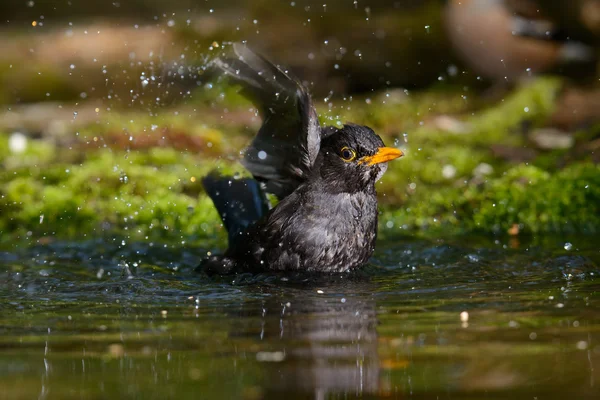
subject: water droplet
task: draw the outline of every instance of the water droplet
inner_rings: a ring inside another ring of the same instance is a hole
[[[458,67],[455,65],[449,65],[447,69],[448,75],[453,77],[457,75],[458,73]]]
[[[583,350],[587,349],[588,345],[589,344],[585,341],[579,341],[576,346],[578,350]]]
[[[477,255],[473,254],[469,254],[468,253],[467,258],[470,262],[476,263],[480,261],[480,259]]]
[[[572,249],[573,245],[569,242],[568,242],[564,244],[564,249],[568,251],[570,251]]]
[[[446,165],[444,165],[442,169],[442,173],[443,177],[447,179],[451,179],[455,177],[457,172],[456,168],[452,165],[448,164]]]
[[[262,150],[258,152],[258,158],[261,160],[265,160],[267,157],[267,153],[264,151]]]
[[[9,141],[9,148],[12,153],[21,153],[25,151],[27,147],[27,137],[23,134],[19,132],[15,132],[10,136]]]

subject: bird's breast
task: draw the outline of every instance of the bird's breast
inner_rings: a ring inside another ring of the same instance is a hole
[[[377,225],[377,201],[375,196],[366,193],[352,194],[343,193],[341,194],[316,196],[304,204],[297,210],[299,230],[295,236],[299,242],[294,247],[300,249],[301,257],[305,264],[303,269],[316,270],[327,272],[341,272],[364,264],[372,254],[376,237]]]

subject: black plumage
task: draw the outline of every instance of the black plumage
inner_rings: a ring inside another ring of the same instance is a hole
[[[243,45],[236,43],[233,47],[235,57],[216,58],[214,65],[241,85],[245,94],[253,100],[261,112],[263,123],[257,135],[245,152],[242,162],[266,191],[276,195],[281,201],[263,216],[256,214],[256,210],[265,210],[264,195],[258,194],[255,180],[237,182],[231,178],[210,178],[204,181],[205,188],[215,204],[230,234],[229,248],[223,256],[212,256],[203,261],[201,268],[208,272],[223,274],[241,271],[284,270],[330,272],[342,272],[364,265],[373,253],[377,231],[377,201],[375,184],[387,168],[387,162],[402,155],[401,150],[385,147],[380,137],[367,127],[347,123],[341,128],[320,126],[310,97],[303,85],[288,72],[275,66]],[[248,223],[248,219],[256,219],[255,223]]]

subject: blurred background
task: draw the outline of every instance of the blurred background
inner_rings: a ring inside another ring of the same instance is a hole
[[[542,72],[563,74],[580,81],[597,77],[597,48],[600,29],[600,6],[596,0],[561,1],[504,0],[438,1],[434,0],[364,1],[245,1],[142,0],[123,2],[103,0],[81,1],[33,1],[7,0],[0,6],[5,43],[2,44],[4,101],[21,102],[69,98],[84,91],[97,98],[128,84],[126,77],[151,68],[157,73],[188,76],[211,52],[210,45],[243,40],[270,57],[290,67],[322,93],[368,91],[391,86],[422,88],[445,79],[455,83],[474,83],[483,79],[487,84],[515,82],[524,76]],[[120,72],[107,75],[116,81],[106,86],[107,69]],[[48,74],[45,79],[26,75],[37,69],[36,75]],[[43,88],[54,89],[49,97],[43,92]]]
[[[197,178],[214,167],[235,169],[235,156],[261,124],[252,107],[221,79],[206,72],[206,63],[236,41],[242,41],[274,62],[289,67],[311,89],[324,123],[337,124],[350,120],[374,127],[386,140],[406,149],[409,156],[392,168],[380,187],[391,227],[478,230],[493,232],[596,230],[598,189],[588,181],[597,175],[600,107],[598,52],[600,41],[600,0],[470,0],[319,0],[272,1],[152,0],[4,0],[0,5],[0,133],[0,153],[3,170],[0,205],[4,211],[0,228],[7,232],[59,232],[125,229],[129,226],[169,226],[179,233],[193,234],[219,221],[212,212],[187,212],[207,203]],[[565,184],[574,185],[568,193],[579,193],[577,200],[564,194]],[[492,209],[501,202],[513,204],[500,211]],[[137,215],[121,203],[139,205]],[[553,193],[561,199],[554,203],[547,197]]]

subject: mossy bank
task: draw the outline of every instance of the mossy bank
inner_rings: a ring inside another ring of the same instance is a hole
[[[413,233],[432,235],[480,232],[495,234],[578,232],[594,233],[600,229],[600,167],[595,163],[593,143],[600,130],[593,126],[572,135],[570,145],[555,149],[539,148],[532,139],[532,133],[545,125],[554,108],[562,81],[544,77],[525,84],[499,101],[487,105],[474,94],[459,88],[446,87],[413,93],[401,90],[390,90],[359,98],[327,99],[318,105],[323,123],[336,124],[351,121],[373,127],[389,145],[396,145],[404,149],[407,157],[391,164],[388,172],[378,184],[381,211],[380,228],[382,234]],[[237,161],[238,152],[258,128],[260,120],[250,106],[231,88],[215,85],[199,89],[187,103],[151,112],[96,108],[88,120],[77,123],[77,117],[65,124],[60,134],[22,133],[9,129],[0,134],[0,231],[3,239],[52,237],[81,238],[103,235],[118,235],[135,240],[159,238],[187,241],[209,240],[213,243],[224,243],[226,237],[217,214],[201,187],[200,178],[214,168],[233,174],[244,174]]]

